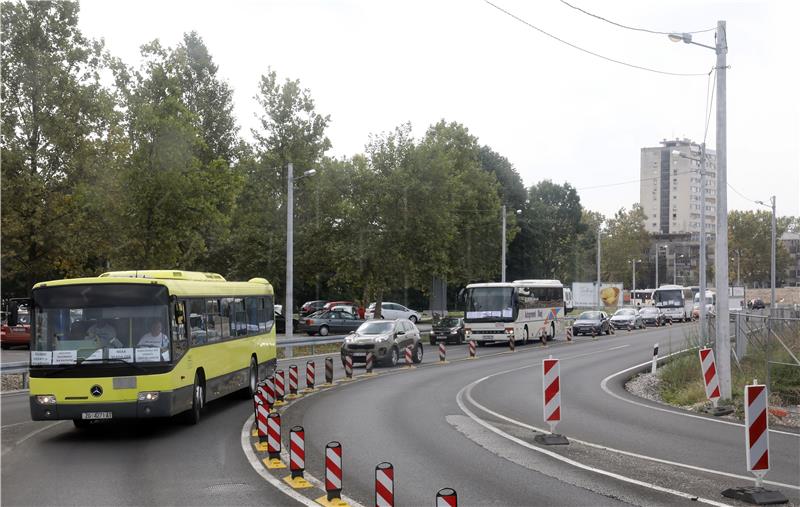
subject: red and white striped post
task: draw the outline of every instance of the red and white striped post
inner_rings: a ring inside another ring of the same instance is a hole
[[[333,357],[325,357],[325,378],[326,384],[331,385],[333,384],[334,367],[333,362]]]
[[[572,340],[572,326],[567,323],[566,328],[566,338],[567,342],[571,342]]]
[[[382,462],[376,466],[375,473],[375,507],[394,507],[394,473],[393,464],[386,462]]]
[[[325,487],[328,501],[332,501],[335,498],[341,499],[342,483],[342,447],[339,442],[333,441],[326,444],[325,457]]]
[[[353,360],[352,356],[348,354],[344,356],[345,375],[347,379],[352,379],[353,377]]]
[[[276,412],[268,413],[266,424],[267,422],[267,448],[269,459],[280,459],[281,449],[281,416]]]
[[[559,360],[551,358],[543,359],[543,411],[544,419],[550,427],[550,432],[554,434],[557,423],[561,420],[560,374],[560,365]]]
[[[277,370],[274,375],[275,387],[275,392],[276,404],[283,404],[285,396],[285,374],[284,370]]]
[[[273,376],[270,376],[265,379],[264,384],[264,391],[266,398],[267,404],[270,410],[272,410],[272,408],[275,403],[275,382]]]
[[[257,434],[259,442],[263,442],[267,440],[268,432],[268,427],[267,420],[269,413],[269,409],[262,401],[260,397],[256,396],[255,401],[256,422],[257,430]]]
[[[446,346],[444,342],[440,343],[439,343],[438,347],[439,357],[439,362],[442,363],[446,363]]]
[[[298,389],[298,369],[297,365],[292,364],[289,368],[289,396],[293,398],[297,397]]]
[[[516,351],[515,350],[515,341],[514,336],[513,334],[508,336],[508,342],[509,350],[512,352]],[[545,343],[545,339],[543,337],[542,342]]]
[[[271,410],[274,403],[274,390],[271,389],[268,384],[268,379],[266,379],[260,383],[258,387],[258,395],[260,399],[260,403],[264,405],[269,412]]]
[[[756,478],[756,487],[762,487],[764,475],[770,470],[769,455],[769,439],[767,405],[767,389],[765,385],[747,385],[744,389],[745,404],[746,408],[745,415],[746,458],[748,471],[754,474]]]
[[[450,488],[443,488],[438,491],[436,495],[436,507],[457,507],[458,503],[457,498],[457,493],[454,489]]]
[[[469,343],[469,359],[476,359],[476,343],[474,340],[470,340]]]
[[[718,377],[715,364],[715,357],[713,349],[709,348],[703,348],[699,350],[699,354],[704,382],[706,395],[709,400],[713,402],[713,403],[716,408],[720,395],[720,390]]]
[[[311,361],[307,361],[306,366],[306,390],[313,390],[315,383],[315,363],[312,359]]]
[[[405,366],[407,367],[411,367],[412,365],[412,350],[411,346],[407,346],[404,351],[405,361]]]
[[[305,467],[304,433],[304,428],[301,426],[293,426],[290,431],[290,466],[291,478],[303,478]]]
[[[366,374],[371,375],[373,374],[374,360],[374,354],[372,351],[368,352],[367,353],[365,363]]]

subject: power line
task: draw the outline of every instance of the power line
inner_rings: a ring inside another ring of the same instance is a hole
[[[741,197],[746,200],[756,204],[760,204],[755,200],[751,199],[743,194],[733,187],[728,182],[728,187]]]
[[[659,70],[633,64],[605,56],[578,46],[547,32],[510,12],[502,8],[488,0],[484,0],[484,2],[516,20],[555,40],[580,51],[605,60],[625,66],[637,69],[660,74],[685,77],[704,76],[707,73],[679,73]]]
[[[564,0],[559,0],[564,4],[571,8],[579,11],[587,15],[625,29],[661,35],[669,35],[675,32],[665,32],[630,26],[622,24],[592,13],[569,3]],[[716,30],[716,26],[708,29],[685,32],[681,32],[691,34],[702,33]]]
[[[709,76],[707,88],[707,102],[706,106],[708,111],[705,126],[704,134],[703,139],[703,143],[707,142],[706,141],[707,135],[711,117],[713,100],[714,100],[714,95],[716,80],[716,66],[709,72]],[[712,72],[714,74],[713,79],[713,86],[711,76]]]
[[[636,179],[620,182],[612,183],[576,188],[576,191],[583,190],[588,190],[633,184],[634,183],[639,183],[649,181],[661,179],[661,175],[653,177]],[[686,171],[678,172],[672,174],[672,176],[682,175],[689,174],[698,172],[696,170],[690,170]]]

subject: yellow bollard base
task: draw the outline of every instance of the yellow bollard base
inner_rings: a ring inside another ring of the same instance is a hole
[[[257,452],[266,452],[268,451],[267,442],[256,442],[258,443],[254,443],[254,446]]]
[[[311,488],[314,486],[305,479],[301,477],[297,477],[293,478],[290,475],[284,478],[285,482],[295,489],[304,489]]]
[[[306,388],[301,391],[304,394],[315,392],[318,389],[314,388]]]
[[[297,399],[301,397],[301,395],[299,394],[289,394],[285,396],[285,399],[290,399],[288,400]]]
[[[286,465],[282,463],[280,459],[276,458],[266,458],[262,460],[265,466],[269,469],[283,469],[287,468]]]
[[[335,498],[332,500],[328,500],[326,495],[316,499],[316,502],[324,506],[329,507],[350,507],[348,503],[339,498]]]
[[[369,372],[361,375],[363,377],[373,377],[377,375],[377,374],[373,372]]]
[[[437,364],[442,365],[450,364],[449,363],[449,361],[445,361],[447,360],[443,361],[438,361]]]
[[[275,403],[273,405],[274,407],[283,406],[287,404],[285,401],[275,401]]]
[[[353,377],[346,377],[339,379],[339,381],[340,383],[345,382],[350,382],[355,380],[355,378]]]
[[[257,429],[253,429],[251,433],[251,436],[254,437],[258,437],[258,431]]]
[[[412,365],[406,365],[408,366],[404,366],[401,368],[406,369],[415,369],[416,367]]]

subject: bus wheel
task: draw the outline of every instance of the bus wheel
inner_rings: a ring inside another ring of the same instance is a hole
[[[257,392],[258,378],[258,367],[256,359],[253,357],[251,357],[249,372],[248,386],[242,390],[242,397],[248,399],[252,399]]]
[[[554,340],[556,336],[555,331],[555,323],[553,322],[551,322],[551,329],[550,340]]]
[[[198,372],[195,377],[193,388],[192,401],[192,407],[186,414],[186,422],[191,425],[197,424],[200,420],[204,399],[204,385]]]
[[[523,333],[523,343],[524,345],[528,344],[529,340],[529,331],[527,326],[525,326]]]

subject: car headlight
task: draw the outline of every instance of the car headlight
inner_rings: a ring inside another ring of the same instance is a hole
[[[37,395],[36,398],[37,402],[42,405],[49,405],[56,404],[56,399],[55,395],[47,394],[49,395]]]
[[[375,342],[377,343],[384,342],[389,340],[389,336],[387,335],[380,335],[375,338]]]

